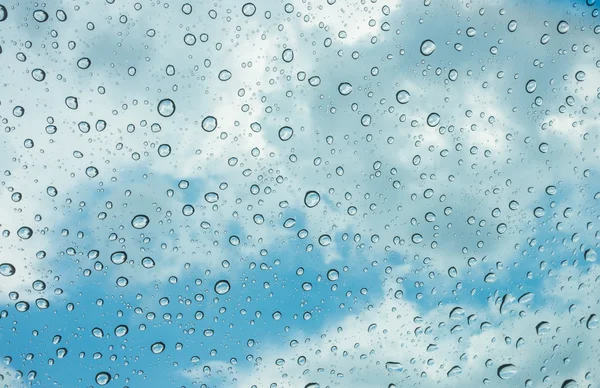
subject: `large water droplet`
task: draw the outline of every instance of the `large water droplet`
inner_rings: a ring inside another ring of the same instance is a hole
[[[165,349],[165,345],[164,343],[159,341],[160,342],[156,342],[151,345],[151,349],[152,353],[157,354],[158,354],[162,353]]]
[[[164,117],[169,117],[175,113],[176,107],[174,101],[168,98],[164,99],[163,99],[158,103],[157,108],[157,110],[160,115]]]
[[[131,224],[134,228],[138,229],[142,229],[146,227],[149,223],[149,218],[145,215],[143,215],[139,214],[141,215],[137,215],[132,219]]]
[[[293,135],[294,132],[292,128],[288,126],[285,126],[280,128],[278,135],[280,139],[280,140],[285,141],[290,140]]]
[[[111,375],[107,372],[101,372],[96,375],[95,380],[98,385],[103,386],[107,384],[111,381]]]
[[[499,367],[497,373],[500,378],[504,380],[508,380],[513,378],[517,373],[518,371],[515,365],[511,364],[504,364]]]
[[[343,82],[338,85],[338,90],[340,94],[345,96],[350,94],[352,91],[352,86],[350,83],[346,82]]]
[[[420,48],[421,55],[428,56],[430,55],[435,51],[436,47],[435,43],[431,40],[427,39],[422,42]]]
[[[215,130],[217,126],[218,123],[216,118],[212,116],[206,116],[202,121],[201,125],[203,130],[207,132],[211,132]]]
[[[304,201],[305,205],[310,208],[317,206],[321,199],[319,194],[315,191],[309,191],[305,194]]]
[[[562,20],[557,24],[557,31],[561,34],[565,34],[567,33],[569,29],[569,25],[566,21]]]
[[[18,237],[25,240],[31,238],[33,234],[33,233],[32,229],[26,226],[22,226],[24,227],[19,228],[17,232]]]
[[[256,6],[252,3],[247,3],[242,6],[242,12],[245,16],[249,17],[253,16],[256,11]]]
[[[411,96],[409,92],[405,90],[401,90],[396,93],[396,100],[401,104],[407,104],[410,100]]]
[[[2,275],[8,277],[14,275],[16,271],[15,267],[12,264],[8,263],[4,263],[0,264],[0,275]]]
[[[117,265],[120,265],[126,262],[128,256],[127,256],[126,252],[122,251],[118,251],[111,254],[111,262]]]
[[[403,366],[401,363],[397,362],[386,362],[385,367],[389,372],[400,372],[403,370]]]
[[[223,295],[229,292],[230,288],[230,283],[226,280],[220,280],[215,284],[214,288],[215,292],[220,295]]]

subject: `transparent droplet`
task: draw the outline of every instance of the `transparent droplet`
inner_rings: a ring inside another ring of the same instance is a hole
[[[543,321],[536,325],[536,331],[537,335],[543,335],[549,332],[550,332],[551,328],[550,324],[546,321]]]
[[[591,262],[595,262],[597,259],[597,252],[592,248],[588,249],[584,252],[584,257],[585,261]]]
[[[511,32],[515,32],[517,29],[518,25],[517,21],[513,20],[511,20],[508,24],[508,30]]]
[[[428,56],[430,55],[435,51],[436,47],[435,43],[431,40],[427,39],[422,42],[420,48],[421,55]]]
[[[242,12],[245,16],[249,17],[253,16],[256,11],[256,6],[252,3],[247,3],[242,6]]]
[[[223,295],[229,292],[230,288],[230,283],[226,280],[220,280],[215,284],[214,288],[215,292],[220,295]]]
[[[167,98],[168,99],[163,99],[159,102],[157,106],[157,110],[160,115],[164,117],[169,117],[174,114],[174,113],[176,109],[175,103],[171,99]]]
[[[41,23],[47,21],[49,17],[46,11],[42,10],[35,10],[33,13],[33,17],[36,21]]]
[[[292,138],[294,132],[292,128],[288,126],[283,126],[285,127],[281,127],[278,134],[280,140],[285,141],[287,141]]]
[[[305,205],[310,208],[317,206],[321,199],[319,194],[315,191],[309,191],[305,193],[304,201]]]
[[[282,60],[283,58],[284,62],[289,63],[293,61],[294,57],[294,53],[292,49],[288,48],[282,52]]]
[[[78,108],[78,100],[76,97],[70,96],[66,98],[65,101],[66,106],[70,109],[75,110]]]
[[[403,104],[407,104],[410,100],[411,96],[409,92],[405,90],[401,90],[396,93],[396,99],[398,103]]]
[[[25,225],[17,230],[17,236],[22,239],[25,240],[31,238],[33,234],[33,230]]]
[[[462,369],[458,366],[454,366],[447,372],[447,376],[449,377],[453,377],[461,374],[462,373]]]
[[[225,69],[223,70],[221,70],[218,76],[218,79],[222,81],[227,81],[231,79],[232,75],[233,74],[229,71]]]
[[[111,380],[111,375],[107,372],[100,372],[96,375],[95,379],[96,383],[101,386],[107,385]]]
[[[158,148],[158,152],[159,156],[164,157],[166,157],[170,155],[171,153],[171,148],[169,144],[161,144]]]
[[[212,116],[206,116],[202,121],[201,125],[203,130],[207,132],[211,132],[215,130],[217,126],[218,123],[216,118]]]
[[[77,66],[81,69],[86,69],[90,67],[91,65],[91,61],[90,59],[86,57],[81,57],[77,62]]]
[[[430,127],[434,127],[438,125],[441,119],[439,115],[440,114],[434,113],[429,114],[427,118],[427,123]]]
[[[149,218],[145,215],[140,215],[137,215],[132,219],[131,224],[134,228],[138,229],[142,229],[146,227],[149,223]]]
[[[402,364],[398,362],[387,362],[385,363],[385,367],[389,372],[393,373],[398,372],[402,372],[403,370],[404,369]]]
[[[44,80],[46,76],[46,73],[41,69],[37,68],[33,70],[32,69],[31,75],[32,73],[32,78],[37,81],[40,82]]]
[[[338,85],[338,90],[340,94],[345,96],[350,94],[352,91],[352,86],[351,84],[347,82],[343,82]]]
[[[126,262],[128,257],[125,251],[118,251],[111,254],[111,262],[117,265],[120,265]]]
[[[126,336],[129,330],[127,325],[117,325],[119,326],[115,327],[114,332],[115,336],[120,337]]]
[[[12,264],[8,263],[3,263],[1,264],[0,265],[0,275],[7,277],[14,275],[16,271],[15,267]]]
[[[96,167],[92,166],[88,166],[85,171],[86,175],[90,178],[92,178],[96,177],[99,173],[99,172]]]
[[[536,90],[537,86],[537,82],[535,80],[531,79],[526,84],[526,90],[528,93],[532,93]]]
[[[503,380],[507,380],[511,379],[516,375],[518,371],[515,365],[511,364],[504,364],[499,367],[497,371],[497,375]]]
[[[165,345],[164,343],[159,341],[160,342],[156,342],[151,345],[151,349],[152,353],[157,354],[158,354],[162,353],[165,349]]]
[[[567,33],[569,29],[569,25],[566,21],[562,20],[557,24],[557,30],[560,34],[564,34]]]

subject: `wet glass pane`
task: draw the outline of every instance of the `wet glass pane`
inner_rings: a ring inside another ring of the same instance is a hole
[[[0,387],[303,387],[533,387],[566,388],[600,387],[600,272],[597,256],[600,249],[600,21],[597,0],[560,1],[440,0],[385,0],[135,1],[119,0],[20,2],[0,0],[0,358]]]

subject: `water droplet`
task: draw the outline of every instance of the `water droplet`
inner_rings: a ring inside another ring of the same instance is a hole
[[[345,96],[350,94],[352,91],[352,86],[350,83],[346,82],[343,82],[338,85],[338,91],[341,95]]]
[[[557,24],[557,31],[561,34],[565,34],[567,33],[569,29],[569,25],[566,21],[562,20]]]
[[[292,49],[288,48],[282,52],[282,58],[284,62],[289,63],[293,61],[294,57],[294,53]]]
[[[215,284],[214,288],[215,292],[220,295],[224,295],[230,291],[230,283],[226,280],[220,280]]]
[[[218,79],[221,81],[227,81],[231,79],[232,75],[233,74],[229,71],[225,69],[223,70],[221,70],[218,76]]]
[[[70,96],[65,99],[65,103],[68,108],[74,110],[78,109],[78,100],[76,97]]]
[[[440,121],[440,117],[439,114],[435,113],[428,114],[430,115],[427,118],[427,123],[430,127],[434,127],[438,125]]]
[[[511,20],[508,25],[508,30],[511,32],[515,32],[517,29],[518,25],[517,21],[513,20]]]
[[[293,135],[293,130],[292,128],[288,126],[285,126],[280,128],[278,135],[280,139],[280,140],[285,141],[290,140]]]
[[[88,166],[85,171],[86,175],[90,178],[92,178],[96,177],[99,173],[99,172],[96,167],[92,166]]]
[[[585,261],[591,262],[595,262],[597,259],[597,252],[592,248],[585,250],[584,257]]]
[[[143,267],[147,269],[153,268],[155,265],[155,263],[153,259],[149,257],[144,257],[141,262]]]
[[[536,333],[539,335],[543,335],[549,332],[550,332],[551,328],[550,324],[546,321],[543,321],[536,325]]]
[[[242,12],[245,16],[249,17],[253,16],[256,11],[256,6],[252,3],[247,3],[242,6]]]
[[[332,241],[330,236],[328,234],[324,234],[319,237],[318,241],[321,246],[328,246],[330,245]]]
[[[591,330],[597,328],[600,324],[600,320],[596,314],[591,314],[588,319],[586,323],[586,327]]]
[[[462,373],[462,369],[458,366],[454,366],[447,372],[447,376],[449,377],[453,377],[461,374]]]
[[[540,218],[544,216],[545,214],[545,210],[541,207],[536,207],[534,210],[534,215],[536,218]]]
[[[216,118],[212,116],[206,116],[202,121],[201,125],[203,130],[207,132],[211,132],[215,130],[217,126],[218,123]]]
[[[117,265],[121,265],[121,264],[125,263],[128,257],[125,251],[118,251],[111,254],[111,262]]]
[[[321,199],[319,194],[315,191],[309,191],[305,194],[304,201],[305,205],[310,208],[317,206]]]
[[[96,375],[95,379],[96,383],[101,386],[107,385],[111,380],[111,375],[107,372],[100,372]]]
[[[49,16],[48,15],[44,10],[35,10],[33,13],[33,18],[38,22],[42,23],[47,21]]]
[[[2,22],[6,20],[8,16],[8,12],[5,6],[0,4],[0,22]]]
[[[90,59],[86,57],[81,57],[77,62],[77,66],[81,69],[86,69],[90,67],[91,65],[91,61]]]
[[[205,193],[204,199],[205,197],[206,202],[210,203],[214,203],[218,201],[219,197],[220,196],[216,193],[214,192],[210,192],[206,194]]]
[[[576,80],[580,82],[583,82],[585,80],[586,74],[584,71],[577,71],[575,75]]]
[[[193,206],[189,204],[186,204],[182,209],[182,214],[185,216],[190,216],[194,214],[195,210]]]
[[[385,365],[385,367],[388,371],[392,373],[397,372],[402,372],[403,370],[404,369],[402,364],[398,362],[386,362]]]
[[[26,226],[22,226],[24,227],[19,228],[17,232],[18,237],[19,237],[24,240],[28,239],[32,237],[33,233],[32,229]]]
[[[516,375],[518,371],[515,365],[511,364],[504,364],[499,367],[497,371],[497,375],[503,380],[507,380],[511,379]]]
[[[166,157],[170,155],[171,153],[171,148],[169,144],[161,144],[158,148],[158,150],[157,150],[160,157]]]
[[[176,107],[174,101],[168,98],[164,99],[163,99],[158,103],[157,108],[157,110],[160,115],[164,117],[169,117],[175,113]]]
[[[534,294],[530,292],[523,294],[518,300],[519,303],[526,304],[530,302],[534,297]]]
[[[436,47],[435,43],[431,40],[427,39],[422,42],[420,48],[421,55],[428,56],[430,55],[435,51]]]
[[[339,278],[339,272],[335,269],[331,269],[327,272],[327,276],[328,280],[333,281],[337,281]]]
[[[537,83],[533,78],[526,83],[526,90],[528,93],[532,93],[536,90],[537,86]]]
[[[149,223],[149,218],[145,215],[140,215],[142,214],[138,215],[137,215],[132,219],[131,224],[135,229],[142,229],[146,227]]]
[[[567,379],[569,380],[565,380],[561,386],[561,388],[579,388],[579,387],[576,381],[572,379]]]
[[[311,86],[315,87],[319,85],[320,85],[321,81],[320,77],[316,76],[312,76],[314,77],[309,78],[308,82]]]
[[[165,349],[165,344],[162,342],[156,342],[151,345],[151,349],[152,353],[157,354],[158,354],[162,353]]]
[[[32,69],[31,75],[32,73],[32,78],[37,81],[40,82],[44,80],[46,76],[46,73],[41,69],[37,68],[33,70]]]
[[[396,100],[401,104],[407,104],[410,100],[411,96],[409,92],[405,90],[401,90],[396,93]]]
[[[7,277],[14,275],[16,271],[15,267],[12,264],[8,263],[3,263],[1,264],[0,265],[0,275]]]
[[[120,337],[122,337],[128,334],[128,330],[129,330],[127,325],[118,325],[114,330],[114,332],[115,336]]]

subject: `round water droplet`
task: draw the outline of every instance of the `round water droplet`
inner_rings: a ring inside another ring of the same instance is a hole
[[[151,349],[152,353],[157,354],[158,354],[162,353],[165,349],[165,344],[162,342],[157,342],[151,345]]]
[[[344,96],[349,95],[352,91],[352,86],[351,84],[347,82],[344,82],[339,84],[338,89],[339,93]]]
[[[214,203],[218,201],[219,197],[220,196],[216,193],[214,192],[210,192],[206,194],[205,193],[204,199],[209,203]]]
[[[202,121],[201,125],[203,130],[207,132],[211,132],[215,130],[217,126],[218,123],[216,118],[212,116],[206,116]]]
[[[78,109],[78,100],[76,97],[70,96],[65,99],[65,103],[68,108],[74,110]]]
[[[288,48],[282,52],[282,60],[283,58],[284,62],[289,63],[293,61],[294,57],[294,53],[292,49]]]
[[[569,29],[569,25],[566,21],[562,20],[557,25],[557,31],[561,34],[565,34],[567,33]]]
[[[517,21],[513,20],[511,20],[508,24],[508,30],[511,32],[515,32],[517,29],[518,25]]]
[[[220,280],[215,284],[214,288],[215,292],[220,295],[224,295],[230,291],[230,283],[226,280]]]
[[[396,100],[401,104],[407,104],[410,100],[411,96],[409,92],[405,90],[401,90],[396,93]]]
[[[128,257],[125,251],[118,251],[111,254],[111,262],[117,265],[121,265],[121,264],[125,263]]]
[[[149,257],[144,257],[141,262],[143,267],[147,269],[153,268],[155,265],[155,263],[153,259]]]
[[[321,80],[319,76],[314,76],[310,78],[309,78],[308,82],[311,86],[315,87],[321,84]]]
[[[504,364],[499,367],[497,371],[497,374],[501,379],[506,380],[512,379],[517,373],[518,371],[515,365],[511,364]]]
[[[526,83],[526,90],[528,93],[532,93],[536,90],[537,86],[537,83],[533,78]]]
[[[420,48],[421,55],[428,56],[430,55],[435,51],[436,47],[435,43],[431,40],[427,39],[422,42]]]
[[[305,205],[310,208],[317,206],[320,201],[320,194],[315,191],[309,191],[305,194],[304,201]]]
[[[195,210],[193,206],[189,204],[186,204],[182,209],[182,214],[185,216],[190,216],[194,214]]]
[[[32,69],[31,75],[32,73],[32,78],[37,81],[40,82],[44,80],[46,76],[46,73],[41,69],[37,68],[33,70]]]
[[[256,6],[252,3],[247,3],[242,6],[242,12],[246,17],[250,17],[253,16],[256,11]]]
[[[176,109],[175,103],[171,99],[167,98],[168,99],[163,99],[159,102],[157,106],[157,110],[160,115],[164,117],[169,117],[174,114],[174,113]]]
[[[90,67],[91,65],[91,61],[90,59],[86,57],[83,57],[78,60],[77,65],[80,69],[86,69]]]
[[[541,207],[536,207],[534,210],[534,215],[536,218],[540,218],[544,216],[545,214],[545,210]]]
[[[24,301],[20,301],[15,304],[15,309],[20,312],[25,312],[29,310],[30,306],[28,302]]]
[[[24,227],[19,228],[17,232],[18,237],[25,240],[31,238],[33,234],[33,233],[32,229],[26,226],[22,226]]]
[[[7,277],[14,275],[16,271],[15,267],[12,264],[8,263],[3,263],[1,264],[0,265],[0,275]]]
[[[127,335],[128,331],[128,326],[126,325],[118,325],[114,330],[114,332],[115,336],[120,337]]]
[[[576,80],[580,82],[583,82],[585,80],[586,74],[585,72],[581,71],[577,71],[575,75]]]
[[[96,167],[92,166],[88,166],[85,171],[86,175],[90,178],[92,178],[96,177],[99,173],[99,172]]]
[[[138,215],[137,215],[132,219],[131,224],[135,229],[142,229],[146,227],[149,223],[149,218],[145,215],[140,215],[142,214]]]
[[[321,246],[328,246],[330,245],[332,241],[331,237],[327,234],[324,234],[319,237],[318,241]]]
[[[439,115],[440,114],[434,113],[429,114],[427,118],[427,123],[430,127],[434,127],[438,125],[439,124],[441,119]]]
[[[96,383],[101,386],[107,385],[111,380],[111,375],[107,372],[100,372],[96,375],[95,379]]]
[[[592,248],[585,250],[584,257],[585,261],[591,262],[595,262],[597,259],[597,252]]]
[[[166,157],[170,155],[171,153],[171,148],[169,144],[161,144],[158,148],[158,152],[159,156],[164,157]]]
[[[227,81],[232,78],[232,73],[229,71],[225,69],[223,70],[221,70],[218,76],[219,80],[223,81]]]
[[[42,23],[48,20],[48,13],[43,10],[35,10],[33,13],[33,18],[38,22]]]
[[[370,125],[372,119],[370,115],[366,114],[361,117],[361,124],[366,127]]]
[[[293,130],[292,128],[288,126],[285,126],[280,128],[278,135],[281,141],[287,141],[292,138],[293,134]]]
[[[561,386],[561,388],[579,388],[579,386],[576,381],[572,379],[567,379],[569,380],[565,380]]]
[[[337,281],[339,278],[339,272],[335,269],[331,269],[327,272],[327,276],[328,280],[333,281]]]

